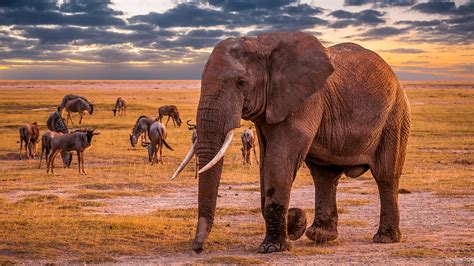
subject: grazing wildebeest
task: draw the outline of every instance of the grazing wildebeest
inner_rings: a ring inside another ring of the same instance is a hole
[[[141,136],[141,140],[143,144],[144,139],[145,141],[148,135],[150,126],[155,122],[155,119],[149,116],[141,115],[137,120],[134,126],[130,135],[130,141],[132,148],[134,148],[138,142],[139,137]]]
[[[162,148],[164,144],[169,150],[173,150],[167,143],[165,140],[167,137],[167,132],[165,126],[161,122],[155,121],[150,127],[148,134],[151,142],[142,142],[142,146],[147,146],[149,160],[152,164],[152,165],[156,162],[161,162],[163,165],[162,152]],[[159,153],[159,160],[157,156],[158,151]]]
[[[61,103],[58,107],[58,113],[59,111],[62,115],[62,112],[66,105],[69,101],[74,100],[80,98],[84,100],[89,103],[91,103],[85,97],[77,95],[69,94],[64,96],[62,101]]]
[[[180,127],[182,122],[180,118],[178,110],[176,106],[174,105],[164,105],[166,106],[161,106],[158,110],[158,116],[157,120],[161,122],[162,122],[162,118],[165,116],[168,116],[168,118],[165,124],[167,126],[168,123],[170,119],[171,118],[175,127]]]
[[[87,112],[91,115],[93,114],[94,109],[93,104],[81,98],[76,98],[78,99],[71,100],[66,103],[65,109],[67,113],[67,122],[70,120],[73,126],[73,121],[71,115],[71,113],[75,112],[79,114],[80,117],[79,124],[81,124],[84,112],[88,111]]]
[[[252,149],[253,151],[257,165],[259,164],[256,153],[255,148],[255,138],[253,133],[250,126],[250,128],[242,130],[241,137],[242,145],[241,150],[243,159],[243,163],[244,165],[249,164],[251,165],[251,161],[250,154]]]
[[[62,117],[61,113],[58,111],[51,113],[47,120],[47,122],[46,124],[48,128],[50,131],[59,132],[66,134],[69,133],[68,130],[66,123]]]
[[[92,129],[85,132],[78,131],[71,134],[64,134],[56,137],[52,139],[51,144],[51,153],[47,162],[47,173],[52,172],[50,173],[54,174],[54,162],[55,158],[59,152],[64,151],[76,151],[78,159],[78,169],[80,174],[87,174],[84,169],[84,151],[91,146],[93,136],[100,134]],[[81,165],[82,167],[82,173],[81,170]]]
[[[116,108],[112,109],[115,117],[117,113],[117,111],[119,116],[125,116],[126,114],[126,102],[124,98],[120,97],[116,100],[115,107]]]
[[[29,159],[34,159],[34,158],[36,154],[36,146],[39,139],[39,129],[37,125],[37,122],[33,122],[20,127],[19,131],[20,137],[20,148],[19,157],[20,161],[22,159],[21,154],[23,146],[23,141],[25,144],[25,154],[28,160]]]
[[[48,159],[51,153],[51,145],[52,139],[58,136],[63,135],[63,133],[59,132],[50,131],[45,133],[42,136],[41,153],[39,165],[39,170],[41,167],[41,165],[44,154],[46,162],[48,162]],[[63,164],[65,168],[69,168],[72,161],[72,153],[69,151],[61,151],[61,155],[63,162]]]

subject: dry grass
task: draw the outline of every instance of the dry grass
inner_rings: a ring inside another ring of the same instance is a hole
[[[154,196],[196,185],[193,162],[176,181],[170,181],[169,177],[186,153],[190,143],[190,133],[185,126],[176,129],[170,123],[168,142],[176,151],[164,150],[164,165],[149,165],[146,161],[146,151],[140,147],[134,150],[130,148],[128,136],[137,117],[142,114],[155,116],[158,107],[167,104],[177,104],[183,121],[194,119],[199,96],[198,82],[187,83],[156,81],[131,82],[87,81],[21,82],[0,82],[0,170],[4,173],[0,178],[0,264],[28,259],[46,259],[65,258],[73,263],[114,262],[114,258],[124,255],[145,255],[170,252],[188,252],[194,235],[196,209],[184,209],[162,210],[142,215],[103,215],[93,213],[90,209],[101,205],[100,199],[127,196]],[[474,194],[473,164],[474,138],[474,91],[461,88],[443,89],[442,84],[436,89],[410,89],[416,84],[410,84],[407,92],[412,104],[412,132],[401,186],[411,191],[430,191],[444,197],[459,197]],[[86,96],[97,104],[96,111],[92,117],[85,117],[83,127],[95,127],[102,133],[93,140],[93,147],[85,153],[85,167],[89,174],[85,176],[78,175],[75,156],[71,169],[56,168],[56,175],[46,175],[45,169],[37,170],[38,161],[18,161],[18,128],[24,123],[38,121],[42,133],[46,131],[45,121],[67,92]],[[244,223],[230,227],[225,223],[216,223],[206,247],[207,251],[246,248],[254,248],[265,232],[261,223]],[[236,190],[258,191],[258,166],[242,167],[238,135],[235,133],[235,139],[226,157],[221,186],[237,186]],[[225,256],[212,258],[204,263],[261,264],[259,259]],[[110,110],[119,95],[127,99],[129,105],[127,117],[113,117]],[[260,209],[247,209],[243,208],[224,208],[217,211],[220,216],[260,215]],[[438,256],[435,250],[408,249],[403,251],[394,251],[393,256]],[[330,254],[330,248],[299,247],[291,253],[297,255]],[[367,185],[358,189],[345,189],[357,193],[376,193],[376,187],[369,173],[361,177]],[[314,184],[307,168],[299,170],[294,186],[300,187]],[[354,206],[368,204],[364,200],[338,201],[339,206]],[[367,226],[362,221],[341,219],[341,223],[351,226]],[[11,193],[26,192],[23,197],[12,199]],[[314,210],[308,209],[308,218],[312,217]],[[339,213],[347,213],[347,209],[339,208]],[[49,110],[32,110],[50,106]],[[341,182],[352,182],[347,178],[342,178]],[[242,125],[251,125],[246,121],[242,121]],[[472,210],[472,204],[465,207]]]

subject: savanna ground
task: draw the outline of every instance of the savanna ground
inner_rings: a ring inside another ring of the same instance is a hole
[[[399,244],[375,244],[370,241],[378,226],[379,203],[376,185],[369,173],[357,179],[342,178],[338,189],[339,239],[325,244],[314,244],[304,236],[294,243],[291,252],[267,255],[256,254],[256,250],[264,235],[264,225],[259,209],[258,166],[244,167],[241,162],[239,133],[235,135],[233,143],[226,157],[219,195],[215,224],[202,254],[196,255],[190,249],[196,224],[197,190],[193,162],[176,181],[168,179],[190,147],[190,133],[184,125],[179,129],[168,123],[168,142],[176,151],[164,150],[164,165],[148,165],[146,151],[142,146],[131,150],[128,136],[137,117],[142,114],[156,116],[157,107],[166,104],[177,104],[183,121],[194,119],[199,96],[199,81],[0,81],[0,263],[109,263],[113,262],[124,263],[284,263],[307,262],[338,263],[474,263],[474,156],[474,82],[403,82],[412,108],[412,129],[401,187],[405,191],[399,197],[403,238]],[[102,134],[94,138],[92,148],[86,151],[85,166],[88,176],[78,175],[75,156],[71,169],[63,169],[58,157],[56,175],[47,175],[44,167],[38,170],[38,160],[18,160],[18,128],[27,122],[38,121],[42,133],[46,131],[45,120],[67,93],[83,95],[96,103],[95,115],[84,117],[83,126],[97,128]],[[314,191],[308,169],[301,168],[292,191],[291,207],[301,207],[307,211],[308,223],[313,221]],[[111,110],[118,95],[128,100],[127,117],[113,117]]]

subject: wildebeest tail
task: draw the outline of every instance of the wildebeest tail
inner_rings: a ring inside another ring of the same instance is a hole
[[[173,148],[170,147],[165,140],[162,135],[161,131],[157,128],[158,133],[161,140],[165,146],[167,148],[172,151],[174,151]]]

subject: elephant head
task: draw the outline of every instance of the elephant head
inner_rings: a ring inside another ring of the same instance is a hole
[[[202,74],[201,93],[197,115],[197,140],[175,174],[173,178],[180,172],[191,158],[194,152],[198,155],[199,165],[203,166],[199,172],[198,215],[198,223],[193,248],[198,253],[202,251],[202,246],[212,227],[216,205],[216,201],[222,168],[224,153],[230,143],[234,129],[240,127],[241,118],[257,123],[275,124],[281,122],[298,109],[307,98],[319,90],[323,88],[328,77],[334,70],[326,50],[315,37],[301,32],[291,33],[276,33],[264,34],[253,38],[249,37],[233,38],[222,41],[214,49],[209,57]]]

